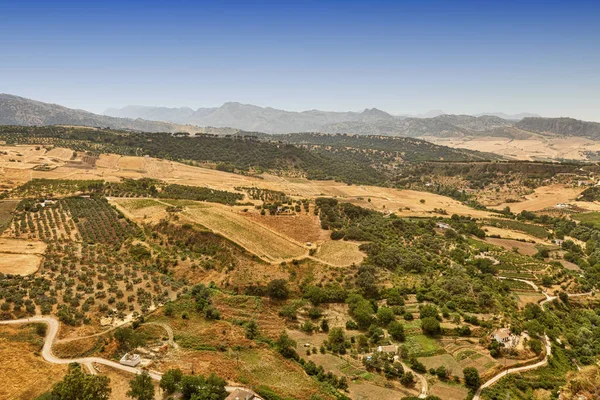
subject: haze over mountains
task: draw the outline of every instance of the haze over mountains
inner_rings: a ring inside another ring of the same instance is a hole
[[[295,112],[232,102],[228,102],[219,107],[193,109],[188,107],[176,108],[137,106],[129,106],[118,109],[112,108],[105,111],[105,115],[114,117],[163,121],[179,124],[188,124],[202,126],[233,127],[245,130],[277,134],[282,133],[313,131],[332,133],[342,132],[356,134],[369,134],[415,136],[424,134],[454,132],[465,134],[464,130],[482,131],[510,125],[526,116],[537,116],[533,114],[506,115],[508,114],[470,116],[466,115],[456,116],[447,115],[441,110],[432,110],[425,114],[415,116],[407,115],[394,116],[384,111],[374,108],[358,112],[335,112],[315,110]]]
[[[600,140],[600,123],[582,121],[569,118],[557,118],[527,117],[517,120],[491,115],[476,116],[443,114],[427,118],[396,116],[374,108],[358,112],[331,112],[315,110],[294,112],[230,102],[220,107],[198,109],[130,106],[120,109],[107,109],[107,115],[100,115],[89,112],[41,102],[7,94],[0,94],[0,125],[77,125],[154,132],[174,132],[183,131],[193,133],[202,132],[231,133],[239,130],[276,134],[299,132],[345,133],[349,134],[447,138],[462,137],[497,137],[519,139],[535,136],[574,136]]]

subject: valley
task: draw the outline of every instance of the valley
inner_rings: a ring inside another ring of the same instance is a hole
[[[589,311],[600,299],[597,294],[596,248],[600,235],[593,216],[600,206],[595,202],[596,165],[534,163],[462,158],[482,157],[481,153],[453,153],[416,142],[404,161],[379,152],[382,145],[401,145],[376,138],[289,136],[286,141],[312,140],[316,147],[251,139],[158,137],[177,154],[187,154],[181,144],[205,144],[215,149],[212,156],[160,158],[139,136],[104,130],[104,140],[95,139],[86,128],[70,127],[58,132],[36,128],[19,136],[4,128],[6,142],[0,146],[1,181],[0,292],[0,355],[14,360],[16,332],[35,330],[18,349],[34,359],[31,365],[77,361],[92,376],[110,376],[114,397],[123,392],[124,374],[148,372],[158,386],[176,369],[186,376],[218,376],[225,392],[242,386],[265,398],[326,399],[417,398],[461,399],[473,395],[492,400],[499,390],[520,394],[522,385],[543,380],[549,388],[559,388],[567,372],[594,362],[578,332],[595,318]],[[51,391],[64,375],[80,373],[71,368],[32,383],[26,392],[11,386],[11,397]],[[218,149],[232,145],[246,148],[243,160],[234,160]],[[142,362],[131,368],[118,363],[125,354],[137,354]],[[339,169],[350,161],[372,169],[366,175],[358,170]],[[23,375],[35,380],[36,371],[24,364],[16,364]],[[341,142],[353,150],[340,156]],[[40,320],[50,324],[51,331],[38,327]],[[332,177],[358,178],[359,184]],[[441,161],[450,153],[457,161]]]

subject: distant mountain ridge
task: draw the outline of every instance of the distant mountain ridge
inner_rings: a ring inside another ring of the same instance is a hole
[[[27,126],[42,125],[77,125],[95,127],[110,127],[114,129],[122,129],[152,132],[170,132],[185,131],[192,132],[201,130],[197,128],[158,121],[151,121],[142,119],[118,118],[96,114],[82,110],[71,109],[60,105],[41,102],[17,96],[6,94],[0,94],[0,125],[23,125]]]
[[[187,107],[175,108],[135,106],[129,106],[119,109],[109,109],[104,113],[113,117],[128,118],[139,118],[163,121],[180,124],[189,124],[201,126],[233,127],[248,131],[256,131],[270,133],[285,133],[305,131],[318,131],[324,126],[330,124],[349,121],[358,122],[371,122],[383,120],[394,120],[395,117],[383,111],[374,108],[365,110],[361,112],[331,112],[316,110],[296,112],[275,109],[270,107],[263,108],[258,106],[233,102],[227,102],[220,107],[192,109]]]
[[[496,115],[450,115],[441,110],[433,110],[417,116],[403,115],[395,116],[376,108],[366,109],[361,112],[335,112],[315,110],[296,112],[233,102],[228,102],[219,107],[201,108],[194,110],[188,107],[174,108],[138,106],[129,106],[119,109],[113,108],[106,110],[105,114],[115,117],[165,121],[178,124],[191,124],[200,126],[231,127],[247,131],[255,131],[273,134],[281,134],[297,132],[313,132],[364,134],[417,137],[422,136],[464,136],[474,132],[482,132],[504,127],[513,126],[518,116],[530,116],[535,114],[526,114],[511,115],[496,113],[507,118]]]
[[[554,118],[526,117],[519,121],[510,120],[490,115],[477,116],[444,114],[429,118],[399,117],[374,108],[358,112],[331,112],[315,110],[292,112],[231,102],[219,107],[194,110],[190,108],[142,107],[133,106],[111,110],[112,116],[96,114],[7,94],[0,94],[0,125],[74,125],[153,132],[177,132],[231,134],[240,131],[274,133],[316,132],[390,136],[451,138],[456,137],[500,137],[518,139],[541,135],[574,136],[600,139],[600,123],[583,121],[570,118]]]
[[[529,118],[525,118],[517,123],[516,126],[520,129],[540,133],[550,133],[565,136],[582,136],[596,139],[600,139],[600,123],[594,122],[583,121],[571,118],[536,118],[533,117]]]

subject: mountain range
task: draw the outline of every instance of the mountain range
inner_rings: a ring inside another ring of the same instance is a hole
[[[495,115],[483,115],[479,116],[442,114],[427,118],[395,116],[375,108],[365,110],[361,112],[331,112],[315,110],[294,112],[230,102],[220,107],[199,109],[129,106],[124,108],[107,110],[106,115],[100,115],[82,110],[73,109],[54,104],[45,103],[8,94],[0,94],[0,125],[76,125],[151,132],[177,132],[231,134],[241,130],[250,132],[279,133],[312,132],[394,136],[451,138],[456,137],[495,137],[526,138],[530,136],[575,136],[600,139],[600,123],[582,121],[570,118],[547,118],[527,116],[519,120],[505,118]]]
[[[509,115],[505,114],[472,116],[468,115],[449,115],[440,110],[432,110],[425,114],[416,116],[404,115],[395,116],[376,108],[366,109],[361,112],[333,112],[314,110],[295,112],[232,102],[228,102],[219,107],[194,109],[187,107],[176,108],[137,106],[127,106],[119,109],[111,108],[105,111],[105,115],[122,118],[153,120],[202,126],[233,127],[248,131],[255,131],[275,134],[310,131],[332,133],[342,132],[356,134],[369,134],[403,136],[419,136],[425,134],[446,135],[454,132],[462,135],[471,130],[479,132],[511,125],[524,117],[537,116],[533,114]]]

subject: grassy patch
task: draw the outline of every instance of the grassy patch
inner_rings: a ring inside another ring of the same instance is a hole
[[[492,226],[523,232],[532,236],[542,239],[546,239],[550,233],[547,229],[541,226],[513,220],[491,219],[487,222]]]
[[[424,357],[435,354],[442,349],[439,344],[435,339],[428,337],[424,335],[408,336],[406,340],[406,345],[411,355],[420,356]]]
[[[572,218],[581,222],[582,223],[591,225],[599,229],[600,225],[600,212],[590,212],[586,213],[576,214],[572,215]]]

